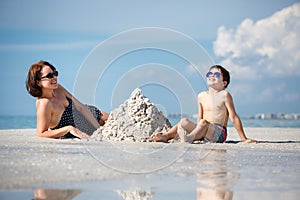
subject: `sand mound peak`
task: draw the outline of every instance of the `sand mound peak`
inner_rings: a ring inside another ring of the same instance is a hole
[[[147,98],[143,95],[141,90],[138,88],[133,91],[128,99],[122,104],[117,108],[111,112],[109,117],[105,125],[96,130],[91,137],[91,139],[102,140],[122,141],[124,140],[128,141],[147,142],[150,140],[150,136],[155,132],[164,132],[168,130],[171,126],[170,122],[156,106]]]

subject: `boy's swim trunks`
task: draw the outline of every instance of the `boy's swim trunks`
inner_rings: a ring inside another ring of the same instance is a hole
[[[218,124],[210,123],[213,125],[214,129],[214,134],[212,140],[208,140],[205,136],[204,140],[208,142],[222,143],[226,141],[227,135],[227,128],[224,126],[222,126]]]

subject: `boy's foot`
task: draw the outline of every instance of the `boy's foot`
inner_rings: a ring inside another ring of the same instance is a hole
[[[180,125],[182,124],[179,124],[177,130],[177,132],[182,142],[186,142],[190,143],[194,142],[188,137],[188,132]]]
[[[153,140],[151,141],[158,142],[168,142],[168,140],[167,136],[160,132],[158,133],[154,133],[149,137]]]

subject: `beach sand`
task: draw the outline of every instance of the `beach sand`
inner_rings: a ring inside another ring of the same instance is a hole
[[[116,142],[70,139],[65,140],[42,138],[36,137],[34,129],[0,130],[1,137],[0,144],[0,199],[33,199],[35,195],[48,195],[56,199],[254,199],[297,199],[300,194],[300,129],[292,128],[245,128],[247,136],[259,140],[258,144],[241,143],[235,129],[229,128],[227,142],[223,144],[206,143],[202,144],[172,143],[164,143]]]

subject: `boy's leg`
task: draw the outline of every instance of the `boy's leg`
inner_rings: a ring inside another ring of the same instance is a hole
[[[193,138],[189,137],[190,136],[189,133],[193,131],[196,127],[196,124],[188,119],[186,118],[184,118],[179,122],[177,132],[182,142],[191,142],[189,143],[193,142]]]
[[[178,133],[178,127],[180,123],[184,128],[184,129],[188,131],[192,131],[196,126],[196,124],[189,120],[185,118],[184,117],[181,121],[171,128],[168,132],[164,133],[156,133],[151,136],[152,139],[157,142],[161,141],[163,142],[167,142],[167,141],[176,137]]]
[[[183,129],[184,129],[189,133],[190,133],[196,128],[196,124],[190,120],[186,118],[183,118],[179,123]]]
[[[168,142],[168,140],[175,138],[177,134],[177,130],[178,124],[177,124],[174,126],[168,131],[164,133],[155,133],[151,135],[152,140],[156,142]]]
[[[185,142],[193,142],[193,141],[202,139],[206,134],[210,125],[211,124],[207,121],[203,119],[201,119],[194,127],[190,133],[191,134],[188,134],[185,132],[180,131],[179,136],[181,136],[180,138]],[[189,132],[186,128],[182,122],[182,128],[183,128],[188,132]]]

